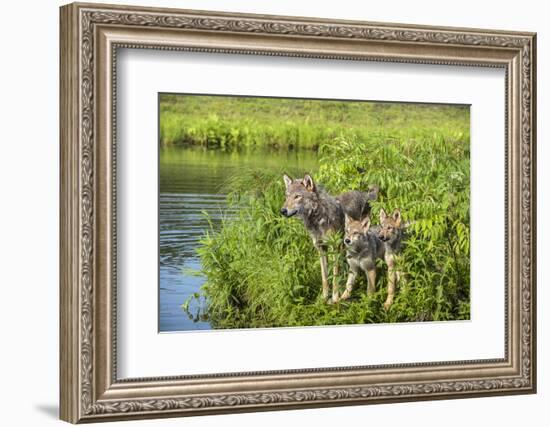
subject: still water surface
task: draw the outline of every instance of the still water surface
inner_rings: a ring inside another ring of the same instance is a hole
[[[203,298],[189,298],[199,291],[206,278],[201,273],[201,263],[196,251],[200,239],[209,227],[203,212],[208,212],[215,228],[220,226],[222,216],[230,218],[233,213],[227,205],[224,185],[230,177],[248,170],[260,168],[264,170],[283,171],[293,174],[317,171],[317,155],[312,151],[259,150],[243,152],[229,152],[193,147],[173,147],[160,150],[160,204],[159,209],[160,253],[159,332],[212,329],[204,314],[207,303]],[[186,311],[182,306],[188,299],[190,302]]]

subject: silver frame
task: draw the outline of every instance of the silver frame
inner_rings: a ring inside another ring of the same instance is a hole
[[[536,206],[535,83],[536,35],[531,33],[314,19],[76,3],[61,7],[61,32],[60,133],[61,137],[60,348],[61,418],[72,423],[172,416],[467,397],[501,394],[535,393],[536,387]],[[116,64],[118,48],[181,50],[232,54],[269,55],[348,60],[499,67],[506,69],[506,169],[505,254],[506,266],[505,355],[503,359],[310,369],[119,380],[116,371]]]

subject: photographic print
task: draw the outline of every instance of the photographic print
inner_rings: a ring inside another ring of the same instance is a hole
[[[470,106],[368,101],[173,94],[159,94],[159,314],[159,332],[222,329],[340,325],[402,322],[466,320],[470,318]]]

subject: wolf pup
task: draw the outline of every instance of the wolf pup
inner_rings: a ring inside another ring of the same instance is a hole
[[[345,215],[345,230],[344,243],[346,247],[346,257],[349,267],[349,272],[346,284],[346,289],[340,299],[347,299],[351,294],[357,275],[362,271],[366,272],[368,283],[367,294],[373,294],[376,290],[376,259],[384,259],[385,246],[378,236],[378,227],[371,227],[370,217],[368,216],[361,220],[352,219],[349,215]]]
[[[388,293],[386,301],[384,304],[385,309],[389,308],[393,302],[395,292],[396,282],[400,279],[401,273],[395,269],[395,257],[401,252],[404,234],[404,224],[402,224],[400,209],[395,209],[390,217],[383,209],[380,212],[380,227],[378,233],[378,237],[384,244],[384,258],[388,266]]]
[[[313,241],[314,245],[320,253],[320,257],[323,299],[328,299],[329,294],[327,250],[323,239],[332,232],[344,232],[344,212],[348,212],[351,217],[360,217],[364,211],[370,211],[368,200],[376,197],[377,188],[368,192],[362,192],[356,191],[342,194],[339,198],[333,197],[316,184],[310,174],[305,174],[303,179],[293,179],[285,173],[283,177],[286,189],[286,198],[283,206],[279,212],[286,217],[297,216],[301,218]],[[338,277],[339,271],[338,264],[336,261],[333,266],[332,302],[337,302],[339,298],[338,291]]]

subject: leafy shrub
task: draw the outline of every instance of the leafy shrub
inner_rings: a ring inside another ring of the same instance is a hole
[[[381,191],[378,199],[372,203],[375,223],[382,208],[389,212],[399,208],[405,221],[411,223],[407,228],[405,249],[399,260],[398,269],[404,273],[394,304],[387,315],[387,321],[446,320],[469,318],[470,258],[469,214],[470,184],[469,140],[459,133],[441,134],[418,131],[414,133],[414,138],[408,138],[404,135],[396,136],[383,132],[371,134],[368,139],[340,139],[321,147],[322,157],[319,178],[329,189],[338,192],[346,188],[357,189],[367,188],[369,184],[379,184]],[[379,285],[383,292],[386,282],[385,277],[380,277]]]

